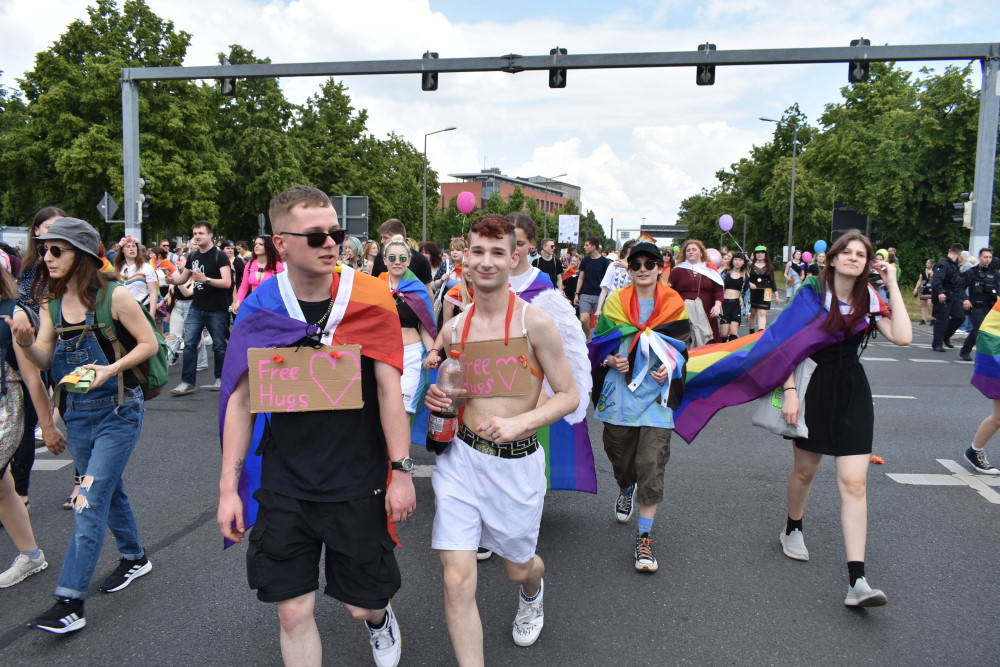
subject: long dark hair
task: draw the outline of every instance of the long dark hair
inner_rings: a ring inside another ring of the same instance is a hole
[[[262,241],[264,246],[266,261],[265,271],[276,272],[279,259],[279,255],[277,250],[273,243],[272,235],[261,235],[254,238],[254,248],[258,238]],[[253,259],[255,262],[257,258],[255,250]]]
[[[764,269],[765,273],[772,273],[773,275],[774,269],[769,253],[766,250],[760,251],[755,250],[753,254],[753,259],[748,261],[751,267],[756,267],[756,256],[757,252],[763,252],[765,255],[765,267]],[[749,274],[749,267],[747,270]]]
[[[435,243],[431,242],[422,242],[419,247],[420,252],[426,253],[429,258],[429,262],[433,270],[438,269],[442,263],[442,258],[441,251]]]
[[[743,261],[743,265],[740,270],[741,277],[745,278],[748,275],[749,269],[746,256],[743,252],[735,252],[731,254],[731,258],[729,270],[731,276],[735,268],[733,264],[733,260],[740,259]]]
[[[871,267],[871,262],[874,255],[872,246],[868,238],[859,229],[850,229],[834,242],[827,252],[827,261],[819,277],[821,284],[832,296],[830,313],[822,328],[826,331],[833,333],[840,331],[852,332],[861,320],[868,317],[869,296],[868,277]],[[837,297],[833,287],[836,271],[829,259],[838,257],[852,241],[858,241],[864,246],[867,264],[855,280],[849,297],[852,308],[851,314],[845,318],[836,303]]]
[[[58,207],[52,206],[47,206],[37,211],[33,217],[31,231],[26,248],[24,260],[22,264],[19,277],[23,276],[32,269],[41,261],[41,257],[38,252],[38,244],[35,239],[38,234],[37,228],[44,222],[52,218],[58,218],[67,217],[67,213]],[[34,290],[34,282],[31,289]]]
[[[77,296],[89,311],[94,309],[96,297],[100,288],[108,284],[109,278],[102,272],[94,257],[80,250],[74,246],[74,260],[69,270],[57,280],[53,281],[51,277],[47,266],[44,261],[40,262],[36,274],[36,280],[40,280],[40,284],[48,286],[44,296],[46,299],[61,298],[67,291],[69,282],[72,277],[77,277]]]

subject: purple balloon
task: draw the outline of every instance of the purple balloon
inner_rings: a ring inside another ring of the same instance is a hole
[[[731,230],[734,224],[734,221],[731,215],[727,214],[724,214],[720,217],[718,222],[719,226],[722,230],[727,232]]]
[[[475,207],[475,197],[470,191],[462,191],[457,198],[457,208],[462,214],[469,215]]]

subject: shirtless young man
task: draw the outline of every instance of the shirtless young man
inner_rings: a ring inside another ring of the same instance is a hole
[[[555,393],[539,407],[541,380],[533,372],[530,391],[526,395],[461,399],[464,410],[458,436],[444,453],[438,456],[432,480],[437,503],[431,547],[439,550],[444,572],[445,618],[459,665],[484,665],[483,631],[476,601],[477,572],[476,549],[481,545],[501,555],[509,580],[520,584],[519,605],[512,629],[515,643],[524,647],[533,644],[542,630],[544,616],[542,607],[544,563],[535,553],[546,485],[544,453],[537,442],[536,430],[574,411],[580,400],[555,324],[548,315],[515,296],[508,288],[510,270],[517,264],[514,226],[501,215],[486,215],[472,223],[464,265],[475,292],[474,306],[444,326],[446,343],[473,342],[500,339],[505,325],[512,343],[527,333],[529,366],[547,378]],[[434,412],[451,404],[447,396],[432,384],[424,402]]]

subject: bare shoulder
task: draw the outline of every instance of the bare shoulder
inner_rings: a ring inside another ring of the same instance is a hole
[[[555,322],[547,312],[538,307],[526,302],[524,307],[525,321],[525,325],[529,331],[529,335],[536,339],[538,335],[546,336],[547,335],[558,336]]]

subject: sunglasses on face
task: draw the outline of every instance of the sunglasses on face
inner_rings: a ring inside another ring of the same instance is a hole
[[[39,248],[39,253],[41,257],[45,257],[46,253],[50,253],[56,259],[60,258],[63,253],[71,251],[71,248],[65,248],[56,245],[50,246],[41,245]]]
[[[346,230],[339,229],[323,232],[296,233],[290,232],[282,232],[282,235],[288,235],[306,238],[308,247],[319,248],[325,244],[327,237],[332,238],[335,244],[339,245],[344,242],[346,235]]]
[[[650,260],[634,260],[629,263],[629,269],[632,271],[638,271],[644,267],[648,271],[652,271],[657,265],[656,261]]]
[[[408,256],[405,254],[396,255],[394,254],[390,254],[386,256],[386,257],[389,262],[394,262],[398,261],[402,263],[408,261]]]

